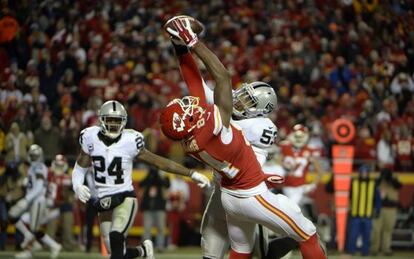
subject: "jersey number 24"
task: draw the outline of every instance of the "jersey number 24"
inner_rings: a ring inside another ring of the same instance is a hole
[[[116,177],[114,183],[117,184],[122,184],[124,183],[122,166],[122,158],[120,157],[114,157],[107,169],[107,170],[109,176],[114,176]],[[106,183],[106,179],[105,176],[100,176],[99,177],[98,172],[102,173],[106,171],[105,164],[105,158],[101,156],[92,156],[92,160],[94,167],[94,177],[96,182],[104,184]]]

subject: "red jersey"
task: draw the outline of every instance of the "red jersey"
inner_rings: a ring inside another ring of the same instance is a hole
[[[409,138],[395,139],[393,142],[393,148],[396,155],[396,159],[400,161],[412,161],[414,153],[414,141],[411,137],[407,137]]]
[[[71,182],[71,178],[69,175],[65,174],[57,176],[50,172],[49,175],[48,189],[49,197],[53,199],[54,199],[57,204],[63,201],[62,194],[62,189],[65,188],[71,188],[72,184]]]
[[[202,118],[197,123],[199,126],[195,129],[192,137],[182,142],[184,149],[188,153],[197,159],[203,162],[211,167],[222,176],[221,181],[221,186],[228,190],[247,190],[257,186],[263,182],[264,175],[249,142],[244,137],[241,130],[232,124],[228,129],[222,124],[219,109],[214,105],[208,105]]]
[[[306,184],[306,178],[311,160],[311,159],[316,157],[320,157],[321,153],[319,149],[311,148],[307,145],[300,149],[294,148],[291,143],[287,142],[282,142],[280,145],[283,158],[283,165],[287,171],[284,184],[286,186],[298,186]]]

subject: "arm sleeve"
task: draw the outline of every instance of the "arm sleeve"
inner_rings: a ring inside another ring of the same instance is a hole
[[[29,192],[26,193],[25,199],[30,203],[35,198],[40,195],[44,187],[44,179],[42,178],[36,178],[33,183],[33,185]]]
[[[78,187],[84,184],[85,179],[85,175],[87,172],[88,168],[84,168],[80,166],[76,163],[72,172],[72,180],[73,190],[76,191],[77,187]]]
[[[88,150],[86,141],[86,137],[85,132],[86,134],[86,129],[85,129],[83,130],[82,130],[79,136],[79,143],[81,147],[82,150],[87,154],[89,154],[89,150]]]
[[[190,96],[195,96],[200,98],[200,104],[204,106],[207,102],[204,87],[204,83],[199,70],[195,61],[190,52],[180,56],[179,57],[179,62],[181,74],[188,88]]]

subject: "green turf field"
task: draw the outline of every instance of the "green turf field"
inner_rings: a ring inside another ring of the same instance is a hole
[[[200,248],[181,248],[176,250],[156,254],[156,259],[200,259],[201,257]],[[386,257],[386,256],[367,257],[355,256],[354,257],[347,255],[334,254],[329,256],[330,259],[349,259],[353,258],[376,259],[386,259],[390,258],[397,259],[403,259],[414,258],[414,251],[411,252],[407,251],[405,252],[398,252],[394,254],[396,255]],[[59,257],[61,259],[100,259],[104,258],[100,254],[96,253],[92,253],[88,254],[81,252],[62,252]],[[9,252],[0,252],[0,258],[6,258],[10,259],[14,258],[14,252],[10,251]],[[49,258],[49,252],[40,252],[35,254],[34,258],[45,259]],[[296,251],[291,259],[299,259],[302,257]]]

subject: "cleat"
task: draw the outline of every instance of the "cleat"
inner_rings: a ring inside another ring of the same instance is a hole
[[[30,251],[26,250],[21,252],[17,254],[16,254],[14,258],[19,259],[29,259],[33,258],[32,255],[32,253]]]
[[[50,258],[52,259],[56,259],[58,256],[62,248],[62,245],[59,244],[59,245],[51,249],[51,253]]]
[[[146,255],[145,258],[149,259],[153,259],[155,258],[154,255],[153,242],[150,240],[145,240],[142,245],[143,249],[144,247],[145,255]]]

